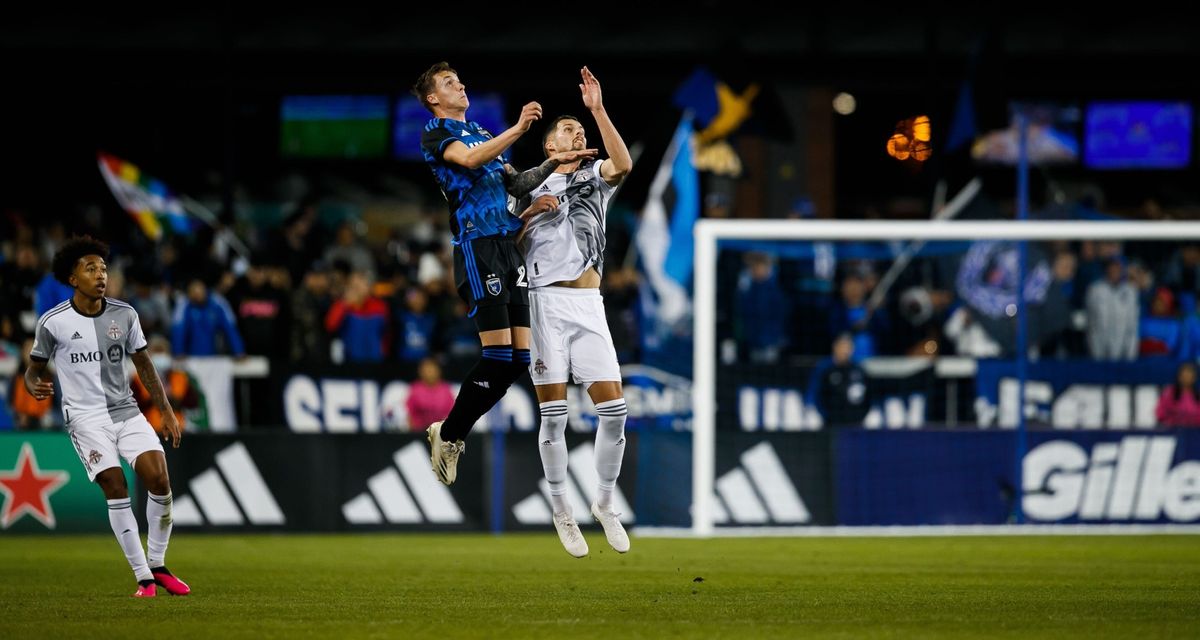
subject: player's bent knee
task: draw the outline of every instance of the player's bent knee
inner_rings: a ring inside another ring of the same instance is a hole
[[[587,391],[594,404],[604,403],[623,398],[623,394],[621,382],[617,381],[600,381],[591,383],[586,386]]]
[[[147,489],[150,493],[161,496],[170,493],[170,483],[167,474],[165,473],[150,479],[143,479]]]
[[[109,500],[128,498],[128,488],[123,471],[120,467],[112,467],[99,472],[95,477],[95,482]]]

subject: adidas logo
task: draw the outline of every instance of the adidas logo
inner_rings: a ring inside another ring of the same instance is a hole
[[[175,524],[182,526],[199,526],[207,523],[213,525],[244,525],[247,520],[254,525],[281,525],[285,523],[285,517],[244,445],[238,441],[215,455],[216,466],[194,477],[189,484],[191,494],[174,498],[172,512]]]
[[[811,521],[811,515],[785,470],[783,465],[769,442],[762,442],[740,455],[740,466],[726,473],[715,481],[717,499],[713,501],[713,523],[718,524],[801,524]]]
[[[367,482],[368,489],[343,505],[342,512],[346,521],[354,525],[434,523],[456,524],[464,522],[464,517],[448,488],[440,483],[430,471],[428,452],[420,442],[413,442],[394,453],[394,466],[389,466],[369,478]]]
[[[72,337],[71,339],[74,340],[78,339],[82,339],[82,335],[78,332],[75,332]]]
[[[466,137],[470,135],[471,135],[467,130],[463,129],[460,133],[461,137]]]
[[[474,381],[474,384],[486,389],[490,388],[490,383],[487,381]]]
[[[546,185],[544,184],[540,187],[539,192],[549,192],[550,188]]]
[[[569,453],[569,470],[567,482],[567,497],[576,518],[581,521],[586,517],[590,522],[590,505],[595,499],[598,478],[595,470],[594,457],[594,447],[592,443],[586,443],[577,447]],[[543,477],[539,482],[539,492],[529,496],[513,506],[512,512],[517,521],[526,525],[548,525],[552,523],[552,511],[550,505],[549,483]],[[613,511],[620,513],[620,521],[628,526],[635,521],[635,515],[618,485],[613,494]]]

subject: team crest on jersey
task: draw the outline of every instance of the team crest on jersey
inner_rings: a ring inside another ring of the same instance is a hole
[[[546,372],[547,368],[541,358],[536,360],[534,367],[536,374],[542,375]]]
[[[592,175],[590,171],[586,170],[584,171],[576,172],[574,180],[576,182],[584,182],[592,180]]]
[[[502,284],[499,278],[494,276],[486,279],[486,286],[489,293],[494,296],[498,296],[502,290]]]
[[[102,454],[95,450],[91,450],[88,456],[88,460],[91,465],[95,465],[98,464],[102,457]]]
[[[122,331],[114,319],[108,329],[107,334],[112,340],[119,340],[122,334]]]

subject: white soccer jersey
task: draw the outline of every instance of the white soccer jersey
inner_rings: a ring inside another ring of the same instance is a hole
[[[140,415],[137,404],[133,397],[125,367],[127,354],[142,350],[147,346],[137,313],[129,304],[105,297],[98,315],[90,316],[78,310],[70,299],[45,313],[37,323],[31,357],[42,362],[53,359],[62,391],[64,417],[69,428],[110,426]]]
[[[585,161],[572,174],[553,173],[529,195],[534,199],[546,195],[556,195],[560,203],[557,212],[542,215],[530,223],[523,241],[527,275],[531,289],[560,282],[578,279],[589,267],[595,267],[602,276],[605,241],[606,210],[614,189],[604,181],[600,174],[604,160],[595,162]]]

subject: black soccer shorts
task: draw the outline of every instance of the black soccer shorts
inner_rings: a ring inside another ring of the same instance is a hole
[[[454,248],[454,265],[456,286],[460,296],[470,308],[469,316],[475,319],[480,331],[509,328],[513,326],[529,326],[528,314],[529,298],[524,259],[512,237],[499,236],[474,239],[462,242]]]

